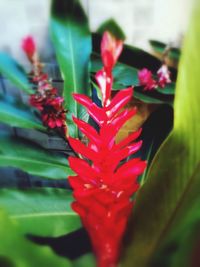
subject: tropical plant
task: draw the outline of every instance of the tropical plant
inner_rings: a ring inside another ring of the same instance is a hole
[[[35,143],[35,139],[23,138],[5,130],[1,131],[0,144],[0,167],[12,166],[30,174],[30,180],[38,175],[41,183],[27,187],[15,187],[11,184],[0,190],[0,205],[2,209],[0,216],[0,233],[3,241],[0,246],[0,266],[28,266],[35,265],[87,267],[96,265],[91,251],[91,244],[99,266],[106,267],[116,266],[120,258],[121,247],[125,250],[122,266],[137,266],[141,267],[158,266],[192,266],[190,257],[198,241],[195,237],[198,220],[198,143],[192,141],[198,139],[198,106],[197,75],[199,69],[197,44],[199,36],[198,8],[186,40],[181,60],[174,106],[173,104],[176,69],[168,67],[155,57],[137,48],[125,45],[121,54],[124,33],[114,21],[107,21],[99,29],[97,33],[90,34],[86,15],[77,0],[52,0],[50,30],[63,81],[62,95],[54,88],[54,84],[45,73],[33,40],[28,37],[22,45],[32,66],[32,72],[27,75],[23,68],[9,56],[3,53],[0,54],[0,71],[27,96],[28,101],[21,101],[19,97],[14,97],[7,93],[1,95],[0,106],[0,121],[13,127],[37,131],[48,136],[56,135],[63,139],[63,145],[71,148],[70,157],[65,149],[53,151]],[[134,97],[142,103],[154,105],[154,111],[143,125],[143,133],[139,130],[116,142],[116,135],[123,124],[135,115],[135,109],[128,107],[119,112],[132,98],[134,85]],[[128,216],[136,202],[128,233],[129,238],[122,246],[122,237],[126,227]],[[157,153],[158,148],[171,130],[173,118],[172,111],[173,105],[175,110],[174,129]],[[175,242],[176,246],[170,254],[168,250]],[[40,246],[49,245],[55,252]],[[144,160],[148,160],[147,170],[143,173],[146,164]],[[138,189],[141,184],[142,188],[138,194],[134,194]],[[158,122],[163,126],[157,130]],[[144,143],[138,141],[139,134]],[[103,40],[100,47],[101,38],[104,31]],[[10,250],[13,245],[18,249]],[[82,224],[88,232],[82,229]]]

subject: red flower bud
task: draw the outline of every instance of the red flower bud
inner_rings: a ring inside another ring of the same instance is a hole
[[[121,40],[117,40],[111,33],[107,32],[106,31],[103,35],[102,41],[101,44],[101,55],[104,67],[107,72],[111,72],[112,69],[116,63],[121,52],[123,47],[123,41]]]
[[[27,36],[27,37],[23,39],[22,44],[22,48],[25,53],[26,53],[27,57],[31,60],[33,57],[36,51],[36,45],[34,40],[32,36]]]

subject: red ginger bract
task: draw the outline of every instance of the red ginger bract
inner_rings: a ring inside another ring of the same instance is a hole
[[[79,139],[69,138],[70,145],[76,152],[82,155],[82,158],[74,157],[69,157],[69,163],[71,167],[77,175],[69,177],[69,181],[74,191],[75,202],[72,203],[72,207],[80,216],[83,224],[89,234],[97,260],[97,267],[116,267],[119,259],[119,255],[122,237],[125,230],[128,218],[134,203],[131,197],[138,189],[139,185],[137,180],[138,175],[142,174],[146,166],[146,162],[141,161],[138,157],[122,163],[122,161],[140,149],[142,142],[133,142],[139,137],[141,130],[133,133],[117,144],[115,140],[116,135],[125,122],[129,120],[136,112],[135,108],[130,110],[126,109],[120,111],[129,101],[132,97],[133,89],[129,88],[119,91],[111,101],[108,97],[110,93],[106,92],[112,88],[112,69],[115,63],[111,62],[113,64],[109,64],[97,73],[96,77],[103,96],[103,108],[98,107],[88,96],[80,94],[74,94],[75,100],[86,108],[88,113],[99,124],[99,133],[89,124],[74,117],[74,121],[78,127],[88,139],[88,144],[83,144]],[[107,58],[112,58],[115,51],[108,49],[110,56],[106,55]],[[113,37],[106,41],[116,42]],[[109,32],[105,34],[109,37]],[[106,37],[104,33],[104,43]],[[111,66],[109,70],[107,66]]]

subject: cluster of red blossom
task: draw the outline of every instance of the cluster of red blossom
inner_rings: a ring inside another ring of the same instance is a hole
[[[144,90],[152,90],[158,87],[164,88],[166,85],[167,84],[171,83],[170,74],[170,73],[166,64],[163,64],[159,70],[157,72],[157,80],[154,79],[153,76],[152,72],[146,68],[143,69],[138,72],[138,76],[139,82],[141,86],[144,86]]]
[[[43,73],[43,64],[39,60],[37,52],[35,43],[32,37],[28,36],[28,37],[24,39],[22,44],[22,48],[26,54],[33,68],[31,74],[31,81],[35,84],[36,88],[35,94],[30,95],[30,104],[40,111],[42,121],[44,125],[50,128],[60,128],[65,135],[67,130],[66,123],[66,111],[63,106],[64,99],[58,95],[57,89],[53,87],[52,83],[49,79],[47,74]]]
[[[89,124],[79,119],[74,118],[75,123],[83,134],[87,137],[88,141],[87,145],[74,138],[69,138],[69,142],[72,148],[78,153],[82,155],[82,158],[74,157],[69,157],[69,163],[71,168],[78,175],[69,177],[69,181],[74,191],[75,202],[73,202],[72,207],[80,216],[83,224],[89,234],[97,260],[97,267],[116,267],[119,259],[119,255],[122,237],[126,227],[128,218],[134,204],[130,197],[139,189],[138,175],[142,174],[147,164],[139,158],[132,159],[122,164],[122,160],[133,154],[140,149],[142,142],[133,142],[139,137],[141,130],[133,133],[117,144],[115,140],[116,135],[120,129],[136,112],[136,108],[120,110],[131,100],[133,92],[132,87],[119,91],[112,100],[110,98],[113,81],[112,70],[122,50],[123,46],[122,41],[117,40],[109,33],[105,31],[101,45],[101,53],[103,64],[103,69],[97,72],[96,79],[102,94],[102,108],[98,107],[89,97],[81,94],[74,94],[74,98],[77,102],[85,107],[89,115],[96,121],[99,126],[98,132]]]

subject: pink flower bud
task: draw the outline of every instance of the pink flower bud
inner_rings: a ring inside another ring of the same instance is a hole
[[[157,86],[156,82],[153,78],[152,76],[152,72],[147,69],[148,68],[144,68],[138,72],[139,85],[144,86],[144,90],[152,90],[156,88]]]
[[[158,86],[162,88],[164,88],[166,85],[167,84],[171,83],[170,74],[170,70],[169,72],[168,68],[166,64],[163,64],[159,70],[157,71],[158,79]]]

